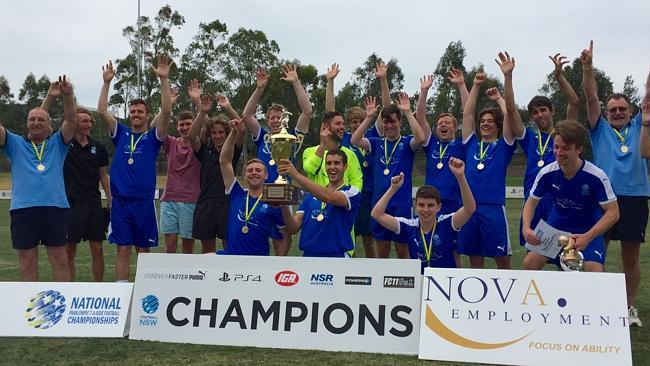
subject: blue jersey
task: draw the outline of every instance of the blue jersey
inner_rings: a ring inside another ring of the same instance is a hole
[[[280,228],[284,227],[284,223],[280,209],[271,207],[267,204],[261,201],[257,205],[254,211],[251,211],[258,197],[249,197],[248,202],[248,209],[251,216],[246,223],[246,199],[248,191],[243,188],[236,179],[230,188],[226,189],[226,194],[230,194],[230,204],[228,217],[227,246],[224,254],[235,255],[253,255],[264,256],[269,255],[269,238],[274,231],[275,227]],[[245,226],[248,228],[246,234],[241,230]]]
[[[391,177],[404,173],[404,182],[402,186],[395,194],[389,202],[389,206],[412,206],[412,173],[414,157],[414,151],[411,146],[413,135],[408,135],[394,141],[389,141],[384,138],[368,138],[370,145],[370,150],[367,155],[372,161],[373,174],[374,180],[373,203],[377,202],[388,189],[390,187]],[[387,168],[389,174],[383,174]]]
[[[441,198],[445,200],[461,201],[461,197],[458,182],[449,168],[449,157],[455,157],[464,160],[464,151],[461,138],[455,139],[450,142],[443,142],[431,134],[429,141],[423,146],[426,154],[426,173],[425,184],[436,187],[439,190]],[[442,166],[438,165],[442,162]]]
[[[586,233],[602,216],[602,210],[600,206],[615,201],[616,197],[607,176],[600,168],[589,162],[583,160],[582,166],[573,178],[567,180],[556,161],[542,169],[536,178],[530,196],[538,201],[543,197],[552,197],[554,204],[547,222],[555,228],[572,233]]]
[[[133,133],[131,129],[120,123],[117,123],[116,132],[112,139],[115,146],[115,153],[113,157],[110,174],[111,195],[132,198],[153,199],[156,186],[156,161],[160,147],[163,145],[164,139],[160,141],[156,135],[156,129],[153,128],[143,133]],[[131,140],[136,148],[131,153]]]
[[[350,234],[352,230],[354,222],[361,200],[361,194],[356,187],[348,185],[338,189],[349,199],[346,207],[327,204],[323,206],[321,201],[311,194],[306,194],[297,212],[303,213],[302,226],[302,231],[300,236],[299,247],[307,256],[322,256],[341,257],[348,251],[354,249],[354,243]],[[322,219],[318,220],[320,214]]]
[[[65,158],[69,150],[69,145],[65,144],[62,134],[58,131],[49,137],[35,148],[40,152],[43,148],[42,161],[38,160],[31,141],[9,131],[5,127],[6,135],[5,145],[2,149],[7,156],[11,164],[12,196],[10,210],[30,207],[45,206],[68,208],[69,204],[66,196],[63,169]],[[37,168],[40,163],[45,169],[40,172]]]
[[[507,143],[504,138],[500,138],[492,142],[483,144],[483,149],[484,155],[481,160],[480,154],[480,141],[473,132],[470,137],[464,142],[465,154],[465,172],[469,186],[477,203],[489,203],[505,205],[505,182],[507,167],[512,158],[515,148],[514,140],[512,144]],[[483,164],[483,169],[479,169],[479,164]]]
[[[639,142],[641,130],[641,113],[639,112],[619,133],[624,136],[622,143],[607,120],[600,115],[596,128],[590,131],[590,136],[593,148],[594,163],[604,171],[611,180],[612,187],[617,195],[636,196],[650,196],[650,185],[648,181],[647,161],[640,157]],[[626,145],[627,153],[621,150],[622,145]]]
[[[362,192],[373,192],[374,188],[374,181],[372,164],[372,160],[364,150],[354,145],[350,143],[351,135],[352,134],[346,131],[341,142],[341,145],[348,148],[353,151],[356,155],[362,170],[363,180],[363,185]],[[376,127],[373,126],[372,128],[367,130],[365,134],[365,138],[374,137],[379,137]]]
[[[274,165],[269,165],[272,158],[271,151],[271,135],[265,128],[261,127],[258,138],[256,140],[253,136],[253,140],[257,148],[257,158],[263,161],[267,169],[268,176],[265,183],[272,183],[278,178],[277,166],[278,166],[276,161]],[[303,135],[298,130],[294,130],[293,133],[289,132],[291,134],[301,139]],[[298,140],[294,148],[299,150]],[[294,155],[291,155],[290,160],[294,161]]]
[[[534,130],[530,128],[525,128],[523,137],[519,139],[517,139],[527,159],[524,182],[524,197],[527,198],[537,175],[542,168],[543,167],[555,161],[555,157],[553,151],[554,144],[553,137],[546,133],[538,130]],[[541,168],[538,164],[540,160],[544,160],[544,164]],[[541,155],[539,150],[543,150]],[[544,149],[544,144],[546,144],[546,148]],[[540,146],[540,139],[541,141],[541,149]]]
[[[452,218],[453,214],[438,216],[435,232],[424,233],[424,244],[422,241],[419,218],[412,219],[400,217],[396,217],[399,225],[398,234],[401,242],[408,244],[411,259],[420,259],[422,267],[422,274],[425,267],[446,268],[457,268],[454,257],[455,241],[457,229],[453,227]],[[426,253],[430,242],[431,248],[430,258],[428,260]]]

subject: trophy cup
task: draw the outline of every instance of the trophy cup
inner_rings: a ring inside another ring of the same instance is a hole
[[[279,174],[277,179],[272,183],[265,183],[263,186],[262,201],[270,204],[279,205],[294,205],[298,203],[298,192],[295,186],[289,183],[286,178]],[[283,109],[281,120],[281,131],[270,136],[271,150],[272,159],[276,162],[276,168],[281,159],[290,159],[293,153],[293,148],[297,141],[297,137],[287,132],[289,120],[291,113]]]
[[[574,249],[575,239],[569,237],[564,235],[558,236],[558,243],[564,248],[560,256],[560,264],[563,270],[571,272],[574,271],[583,271],[584,257],[582,253]]]

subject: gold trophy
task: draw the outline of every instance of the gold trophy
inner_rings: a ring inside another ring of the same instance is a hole
[[[583,271],[584,260],[584,256],[581,252],[574,249],[575,239],[564,235],[558,236],[558,243],[564,248],[560,256],[560,265],[564,271]]]
[[[283,109],[281,120],[281,131],[270,136],[271,150],[271,155],[276,167],[281,159],[290,159],[293,153],[294,146],[297,142],[297,137],[287,132],[288,124],[291,113]],[[268,203],[278,205],[294,205],[298,203],[298,195],[296,187],[289,183],[286,178],[279,174],[277,179],[272,183],[265,183],[263,186],[262,201]]]

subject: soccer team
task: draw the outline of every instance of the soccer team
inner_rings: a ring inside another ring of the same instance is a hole
[[[518,142],[526,158],[520,244],[541,245],[534,229],[541,219],[558,230],[569,232],[585,259],[585,271],[604,271],[606,249],[611,240],[620,240],[631,325],[642,326],[635,305],[640,278],[639,254],[647,223],[649,188],[646,159],[650,158],[650,74],[640,111],[633,117],[633,107],[624,95],[614,93],[605,101],[599,101],[592,64],[593,42],[581,55],[589,130],[577,120],[579,98],[561,72],[566,59],[558,54],[551,58],[557,81],[568,103],[566,119],[556,122],[552,101],[536,95],[527,106],[533,123],[526,127],[516,105],[513,88],[514,59],[506,52],[499,53],[496,61],[504,75],[504,96],[494,87],[485,92],[495,106],[476,112],[480,88],[487,76],[478,71],[469,91],[461,71],[451,68],[448,79],[459,91],[463,108],[462,128],[451,112],[436,116],[433,132],[426,118],[426,99],[433,77],[423,76],[415,115],[408,94],[399,93],[396,101],[391,100],[385,63],[376,64],[375,75],[382,89],[381,108],[373,96],[366,97],[364,108],[352,107],[345,117],[335,109],[334,81],[340,70],[336,63],[327,70],[326,108],[320,129],[320,145],[300,149],[314,111],[294,65],[284,65],[282,79],[292,87],[301,110],[292,133],[298,142],[292,159],[276,161],[272,158],[270,136],[280,132],[284,106],[272,103],[266,113],[267,129],[256,118],[257,106],[269,79],[264,70],[257,70],[256,87],[240,116],[223,96],[204,95],[197,80],[190,81],[187,92],[195,105],[195,111],[180,111],[175,119],[180,137],[167,135],[178,92],[169,86],[170,58],[160,54],[153,70],[160,80],[161,110],[150,122],[147,103],[139,99],[130,100],[129,127],[108,112],[108,92],[115,73],[111,62],[102,68],[103,81],[97,111],[110,134],[115,150],[110,169],[106,148],[88,136],[95,121],[90,110],[76,107],[72,85],[64,75],[52,84],[41,107],[30,110],[27,120],[28,136],[21,137],[0,126],[0,147],[12,164],[11,239],[19,258],[22,280],[37,281],[38,244],[45,245],[56,282],[74,280],[76,245],[86,239],[90,244],[93,277],[98,282],[104,280],[103,242],[109,214],[108,241],[117,244],[116,281],[128,281],[132,248],[143,253],[158,245],[158,225],[154,197],[156,186],[156,160],[161,146],[167,158],[167,181],[160,205],[160,229],[165,237],[165,251],[175,254],[179,235],[182,253],[193,253],[195,238],[201,241],[201,252],[222,255],[282,255],[287,255],[294,234],[300,231],[299,247],[307,257],[354,257],[356,236],[362,236],[366,257],[389,258],[394,243],[396,257],[419,259],[424,267],[460,268],[462,255],[468,256],[471,268],[483,268],[485,257],[494,258],[497,268],[509,269],[512,250],[505,211],[506,172]],[[295,214],[289,206],[274,206],[262,200],[263,184],[273,182],[281,173],[306,193]],[[416,152],[426,153],[426,179],[412,201],[412,171]],[[256,146],[256,157],[243,163],[243,182],[238,182],[235,172],[248,130]],[[537,271],[548,263],[560,264],[557,259],[528,250],[521,267]],[[48,109],[56,98],[63,98],[64,112],[62,127],[54,133]],[[595,162],[580,158],[590,138]],[[107,210],[103,209],[98,185],[107,193]],[[413,134],[401,135],[404,116]],[[224,113],[212,117],[214,100]],[[302,172],[293,165],[302,157]],[[221,239],[223,249],[217,250],[216,238]]]

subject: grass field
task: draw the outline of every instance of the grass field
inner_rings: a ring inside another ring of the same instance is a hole
[[[413,356],[403,356],[353,353],[266,349],[242,347],[210,346],[137,341],[126,339],[9,338],[4,338],[0,354],[0,364],[13,365],[44,364],[51,365],[84,365],[88,364],[115,365],[130,363],[141,365],[177,365],[181,364],[204,365],[302,365],[308,363],[315,365],[361,364],[366,365],[462,365],[457,363],[422,361]],[[638,305],[642,318],[646,323],[646,328],[632,328],[631,332],[634,365],[650,365],[650,292],[647,285],[642,285]],[[19,281],[17,255],[11,247],[9,231],[9,200],[0,200],[0,281]],[[512,261],[514,267],[519,269],[524,252],[518,245],[517,231],[521,200],[507,200],[507,210],[514,253]],[[79,245],[77,259],[77,275],[79,281],[90,281],[92,277],[90,271],[90,256],[87,245]],[[620,245],[612,245],[607,257],[607,271],[621,272]],[[106,281],[114,280],[115,248],[111,245],[105,244]],[[40,250],[39,267],[42,281],[51,281],[50,267],[44,250]],[[648,258],[648,247],[643,246],[641,256],[642,271],[646,274],[650,273],[650,262]],[[289,255],[296,256],[302,255],[297,248],[296,236]],[[357,254],[363,257],[363,248]],[[132,268],[136,267],[134,256]],[[489,268],[493,268],[493,263],[488,263]],[[135,276],[133,269],[131,279]],[[155,252],[162,251],[160,247]]]

